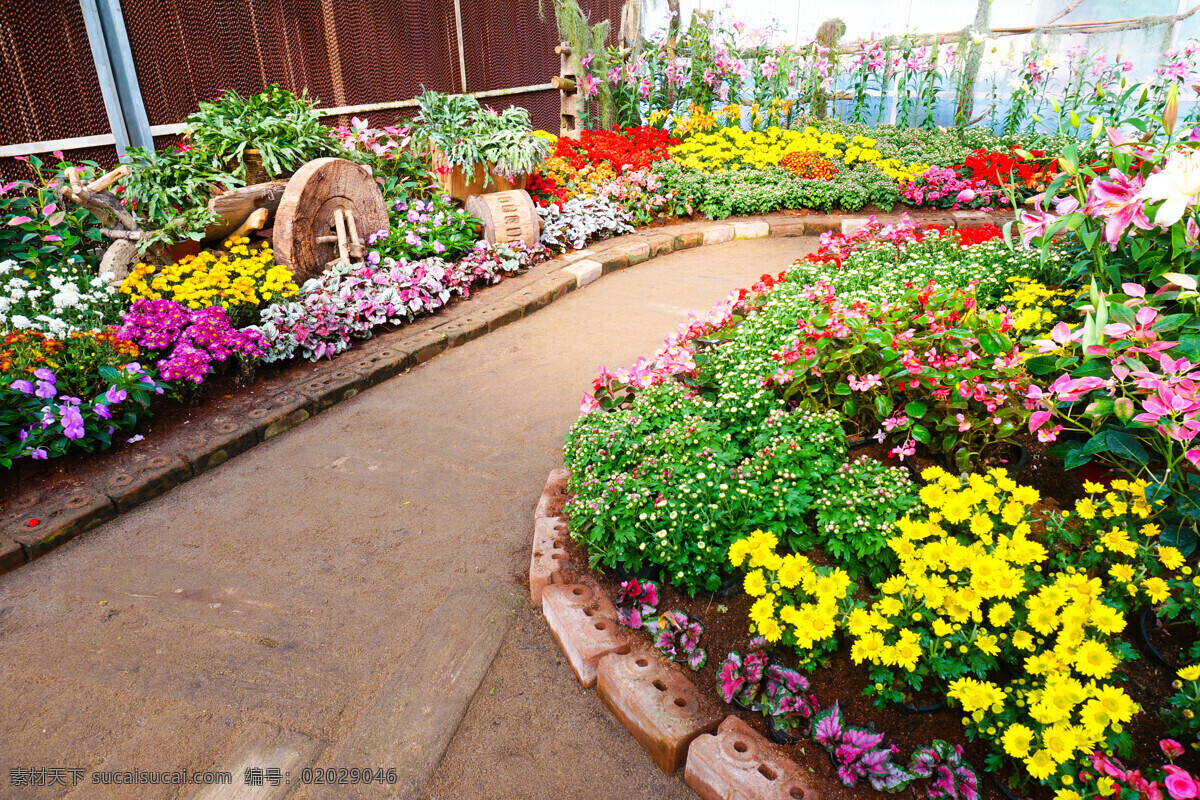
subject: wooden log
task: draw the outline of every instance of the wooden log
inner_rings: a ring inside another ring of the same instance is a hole
[[[88,184],[86,188],[89,192],[94,193],[103,191],[116,182],[130,175],[132,171],[128,165],[122,165]]]
[[[559,76],[552,76],[551,82],[555,88],[565,92],[574,92],[576,89],[576,81],[570,78]]]
[[[541,223],[532,199],[528,193],[521,189],[473,196],[467,199],[465,206],[467,211],[481,220],[483,224],[485,238],[492,243],[519,241],[531,246],[539,240]]]
[[[265,208],[259,208],[252,212],[240,226],[227,238],[234,239],[245,236],[250,232],[262,229],[265,225],[269,217],[269,211]]]
[[[352,208],[358,230],[370,234],[389,229],[387,208],[377,183],[354,163],[344,159],[330,157],[317,159],[301,167],[290,180],[275,215],[272,239],[277,263],[289,266],[298,283],[318,272],[331,261],[350,256],[333,243],[320,240],[336,233],[340,241],[346,241],[344,210]],[[336,214],[337,210],[343,210],[339,231]]]
[[[340,260],[347,265],[351,264],[347,238],[347,234],[345,216],[345,211],[340,207],[335,209],[334,214],[334,220],[338,241],[338,249]]]
[[[212,198],[207,207],[222,218],[225,222],[212,225],[205,229],[205,241],[224,240],[257,209],[266,209],[269,217],[276,211],[288,182],[285,178],[247,186],[224,192]]]

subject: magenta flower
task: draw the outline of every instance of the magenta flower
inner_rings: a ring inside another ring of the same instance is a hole
[[[1187,771],[1172,764],[1164,766],[1164,770],[1167,774],[1164,782],[1170,796],[1176,800],[1191,800],[1200,796],[1200,783]]]
[[[25,394],[34,394],[34,389],[33,384],[27,380],[19,379],[13,381],[9,384],[10,388],[21,392]]]
[[[586,74],[581,82],[584,97],[589,98],[597,95],[600,81],[590,74]]]

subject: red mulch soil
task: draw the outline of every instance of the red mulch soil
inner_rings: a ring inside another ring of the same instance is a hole
[[[980,775],[980,796],[986,800],[1000,800],[1004,797],[984,765],[988,747],[984,741],[967,742],[958,710],[946,708],[931,712],[913,713],[894,706],[879,708],[862,692],[868,683],[867,665],[855,665],[849,657],[850,645],[845,641],[826,666],[808,675],[813,691],[823,708],[838,700],[847,722],[887,733],[887,741],[901,748],[897,762],[906,765],[914,749],[939,739],[964,746],[967,759]],[[660,585],[659,611],[681,610],[704,624],[702,643],[708,656],[705,666],[695,673],[680,665],[702,694],[726,713],[736,715],[767,737],[768,727],[765,717],[724,703],[717,688],[717,671],[729,651],[746,652],[751,639],[747,617],[754,598],[740,593],[726,600],[703,594],[690,598],[670,586]],[[1144,770],[1164,763],[1157,742],[1168,734],[1157,713],[1173,692],[1174,671],[1154,661],[1141,641],[1136,620],[1132,620],[1124,637],[1135,644],[1141,658],[1120,668],[1127,690],[1143,708],[1130,727],[1135,749],[1125,765]],[[1036,442],[1026,442],[1031,457],[1016,480],[1039,489],[1045,498],[1041,507],[1072,507],[1075,499],[1084,495],[1079,480],[1045,455],[1046,447]],[[856,800],[878,800],[882,796],[863,780],[855,789],[843,786],[825,750],[810,738],[783,748],[809,775],[810,782],[826,797]],[[586,548],[569,539],[563,578],[568,582],[596,583],[615,602],[621,580],[608,570],[589,570]],[[1187,650],[1195,631],[1176,629],[1152,632],[1152,642],[1170,659]],[[865,454],[889,464],[885,448],[872,441],[849,452],[852,459]],[[795,655],[783,647],[772,650],[772,659],[795,668]],[[1192,751],[1176,762],[1194,772],[1200,769],[1200,754]],[[917,781],[901,795],[923,798],[926,781]],[[1022,795],[1040,800],[1050,798],[1053,793],[1040,788]],[[652,637],[644,631],[626,631],[652,647]],[[832,563],[821,552],[807,554],[817,563]],[[857,595],[862,600],[868,595],[861,583]],[[929,701],[917,695],[916,704]]]

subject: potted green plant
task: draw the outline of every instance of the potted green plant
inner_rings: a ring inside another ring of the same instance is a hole
[[[297,95],[275,84],[260,93],[245,98],[234,90],[228,90],[215,102],[201,102],[197,111],[187,117],[183,136],[188,145],[200,149],[211,157],[215,165],[223,167],[231,174],[250,185],[288,176],[304,163],[322,156],[348,156],[330,129],[322,124],[306,94]]]
[[[418,97],[419,113],[417,117],[418,135],[428,148],[433,173],[443,192],[459,199],[485,192],[524,188],[527,177],[550,152],[549,141],[533,134],[528,110],[513,106],[498,112],[481,106],[475,98],[465,95],[451,95],[428,91]]]

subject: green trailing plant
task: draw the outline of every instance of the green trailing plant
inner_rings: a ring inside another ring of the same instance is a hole
[[[159,152],[139,147],[128,147],[127,154],[131,160],[131,174],[122,181],[123,198],[142,228],[142,236],[138,241],[139,250],[143,253],[157,245],[167,245],[183,239],[200,240],[207,226],[218,221],[220,217],[208,208],[207,201],[214,193],[234,189],[244,185],[244,180],[228,172],[204,151],[193,147],[182,146],[177,149]]]
[[[607,19],[593,24],[579,5],[578,0],[555,0],[554,5],[556,29],[559,41],[567,43],[580,60],[587,59],[584,70],[593,74],[606,75],[618,54],[607,47],[611,24]],[[609,127],[615,122],[615,99],[607,82],[601,81],[595,88],[602,126]],[[588,103],[584,102],[584,118],[581,122],[586,128]],[[588,92],[584,91],[584,100],[588,100]]]

